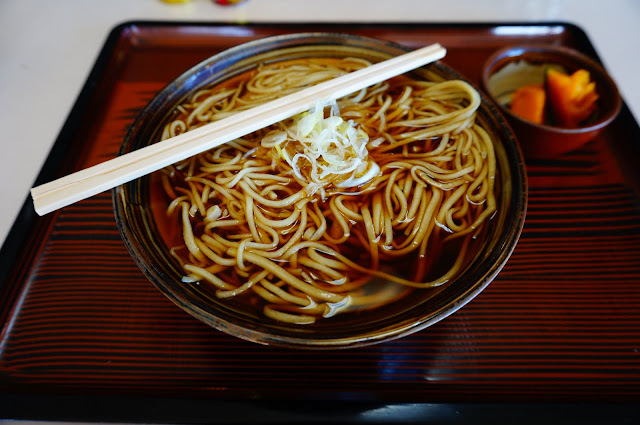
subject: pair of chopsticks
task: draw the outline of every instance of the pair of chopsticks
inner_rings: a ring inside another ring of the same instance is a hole
[[[314,106],[317,99],[326,100],[335,100],[364,88],[438,60],[445,56],[446,50],[437,43],[350,73],[239,113],[227,118],[213,122],[190,131],[104,162],[31,189],[35,210],[39,215],[43,215],[130,181],[172,164],[288,118],[309,109]]]

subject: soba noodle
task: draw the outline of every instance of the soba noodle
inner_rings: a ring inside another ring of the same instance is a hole
[[[371,308],[402,296],[408,288],[431,288],[448,282],[462,270],[471,240],[477,236],[497,207],[494,192],[496,166],[491,137],[474,119],[480,100],[478,93],[464,81],[419,81],[400,76],[341,99],[336,103],[319,104],[308,112],[163,169],[162,184],[169,201],[167,211],[182,227],[183,243],[171,249],[185,271],[184,283],[212,284],[218,298],[249,297],[259,300],[263,314],[274,320],[305,325],[343,311]],[[363,59],[316,59],[266,65],[222,85],[200,90],[176,109],[177,117],[165,125],[163,138],[167,138],[291,92],[368,65]],[[458,247],[453,259],[447,260],[438,253],[449,243]],[[390,264],[415,265],[402,276],[390,271]],[[372,292],[368,287],[377,281],[393,282]],[[447,265],[439,276],[432,276],[439,263]]]

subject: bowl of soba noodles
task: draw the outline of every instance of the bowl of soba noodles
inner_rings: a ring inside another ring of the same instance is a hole
[[[472,84],[443,63],[437,62],[333,101],[319,100],[312,109],[116,188],[113,197],[116,221],[131,256],[148,279],[175,304],[203,322],[223,332],[257,343],[307,349],[346,348],[378,343],[418,332],[454,313],[481,292],[502,269],[517,243],[525,218],[527,198],[525,166],[514,135],[503,117]],[[303,33],[266,38],[240,45],[207,59],[170,83],[145,107],[128,132],[120,151],[121,155],[307,87],[407,52],[404,47],[385,41],[347,34]]]

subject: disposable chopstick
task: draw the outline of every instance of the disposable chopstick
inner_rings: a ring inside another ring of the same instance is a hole
[[[334,100],[395,76],[399,75],[445,57],[446,50],[437,43],[367,67],[305,89],[242,112],[126,154],[31,189],[35,210],[39,215],[43,215],[130,181],[172,164],[288,118],[309,109],[314,106],[317,100]]]

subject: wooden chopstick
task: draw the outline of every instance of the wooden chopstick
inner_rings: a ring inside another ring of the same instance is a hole
[[[433,44],[350,73],[269,102],[218,121],[213,122],[193,130],[126,154],[31,189],[35,210],[39,215],[43,215],[130,181],[172,164],[288,118],[309,109],[315,105],[316,100],[334,100],[398,75],[443,58],[447,51],[438,44]]]

